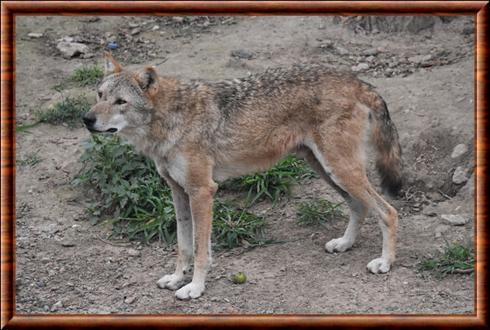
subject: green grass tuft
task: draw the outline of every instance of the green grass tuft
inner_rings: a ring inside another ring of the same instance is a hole
[[[80,96],[75,98],[69,97],[65,98],[61,101],[55,104],[50,108],[44,111],[37,113],[37,118],[38,122],[48,123],[56,125],[65,124],[72,128],[81,126],[82,122],[81,118],[85,113],[89,111],[91,106],[85,97]]]
[[[297,210],[297,219],[299,224],[304,225],[318,225],[323,224],[327,221],[338,217],[342,217],[344,215],[340,209],[340,205],[343,203],[333,203],[327,200],[319,199],[313,199],[315,200],[300,203]]]
[[[38,153],[31,153],[27,155],[26,156],[26,157],[22,159],[16,159],[16,164],[20,166],[28,166],[33,167],[39,163],[41,162],[41,158],[39,157]]]
[[[78,68],[74,71],[70,79],[75,82],[81,87],[94,85],[98,82],[100,78],[102,78],[104,73],[102,69],[98,66],[86,66]]]
[[[474,266],[474,250],[470,247],[459,244],[455,244],[449,245],[448,243],[442,254],[436,258],[429,259],[422,261],[419,265],[419,270],[424,271],[429,271],[433,272],[440,277],[444,277],[449,274],[462,273],[469,273],[473,272]]]
[[[173,244],[176,240],[176,230],[175,213],[170,189],[159,176],[152,161],[136,153],[132,147],[126,144],[122,144],[116,136],[93,135],[81,159],[83,166],[73,184],[82,185],[91,191],[91,204],[88,209],[95,223],[110,216],[113,227],[113,235],[126,237],[149,242],[157,239],[167,244]],[[218,247],[230,248],[242,245],[259,245],[268,242],[264,237],[265,223],[263,219],[245,211],[237,209],[230,204],[216,200],[214,207],[213,234]]]
[[[275,204],[280,198],[290,195],[292,186],[300,180],[304,178],[310,178],[316,176],[315,172],[308,167],[303,160],[298,159],[293,156],[289,156],[267,171],[251,175],[244,176],[227,181],[223,184],[223,188],[234,191],[247,191],[247,197],[248,205],[251,205],[258,201],[266,199],[270,201]]]

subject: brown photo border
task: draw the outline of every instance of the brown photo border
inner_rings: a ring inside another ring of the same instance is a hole
[[[488,126],[487,116],[488,78],[488,1],[221,1],[169,1],[165,2],[151,1],[112,1],[108,2],[96,1],[4,1],[1,5],[1,328],[12,329],[26,328],[41,329],[68,328],[72,329],[141,327],[146,329],[196,327],[201,328],[231,327],[280,328],[328,327],[339,328],[389,327],[406,328],[420,327],[429,328],[489,328],[489,320],[487,312],[487,259],[488,251],[487,196],[485,190],[487,178],[488,135],[484,128]],[[375,15],[474,15],[476,28],[475,63],[475,120],[476,188],[475,201],[476,211],[475,234],[476,242],[475,313],[468,315],[357,314],[353,315],[289,314],[273,315],[199,315],[177,314],[155,315],[86,315],[82,314],[60,315],[36,314],[16,314],[15,307],[15,108],[15,16],[20,15]]]

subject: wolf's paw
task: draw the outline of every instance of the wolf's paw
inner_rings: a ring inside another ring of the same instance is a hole
[[[158,287],[162,288],[167,288],[171,290],[176,290],[183,286],[183,276],[179,276],[175,274],[170,274],[172,275],[166,275],[159,279],[157,283]]]
[[[325,248],[326,251],[330,253],[339,252],[343,252],[351,248],[353,244],[353,243],[341,237],[337,239],[333,239],[326,243]]]
[[[204,284],[197,284],[193,282],[191,282],[183,287],[176,291],[176,294],[175,294],[177,298],[182,300],[193,299],[197,298],[201,296],[204,290]]]
[[[388,272],[390,270],[391,264],[387,259],[383,258],[377,258],[370,261],[367,265],[367,267],[369,271],[375,274]]]

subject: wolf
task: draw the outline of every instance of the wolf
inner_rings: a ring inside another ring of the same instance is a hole
[[[105,74],[97,89],[97,102],[82,119],[90,132],[115,133],[128,140],[137,150],[153,160],[159,173],[171,189],[176,212],[178,251],[175,272],[158,279],[157,286],[174,290],[178,299],[199,298],[205,289],[205,279],[211,263],[212,204],[220,181],[269,168],[279,160],[289,154],[295,154],[305,159],[314,170],[344,198],[350,210],[350,220],[343,236],[326,242],[325,248],[328,253],[343,252],[351,248],[359,231],[360,224],[370,210],[378,216],[383,238],[381,256],[370,261],[366,266],[371,273],[387,273],[394,262],[398,216],[396,209],[377,193],[367,178],[365,160],[367,144],[373,145],[377,155],[376,166],[380,175],[383,191],[395,196],[401,188],[403,182],[401,151],[397,130],[391,119],[385,102],[372,86],[360,80],[350,73],[338,72],[321,65],[297,65],[287,68],[274,68],[244,78],[216,81],[191,80],[185,81],[159,75],[152,66],[136,72],[123,68],[110,53],[104,53]],[[184,274],[194,261],[192,281],[184,285]]]

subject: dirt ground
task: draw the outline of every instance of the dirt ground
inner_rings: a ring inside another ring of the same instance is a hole
[[[311,179],[296,187],[292,196],[275,207],[265,201],[251,210],[266,217],[270,234],[274,239],[287,242],[249,250],[241,248],[215,253],[204,296],[194,301],[178,301],[171,291],[159,289],[155,282],[163,275],[173,272],[176,253],[158,242],[146,245],[135,242],[116,242],[106,240],[111,228],[91,225],[85,212],[86,193],[70,184],[80,167],[79,158],[89,134],[86,130],[43,124],[17,135],[17,160],[22,160],[37,152],[41,162],[33,166],[18,164],[16,179],[16,305],[18,313],[311,313],[333,314],[356,313],[474,313],[474,274],[451,275],[441,279],[432,274],[419,272],[417,266],[424,259],[438,254],[449,243],[473,243],[474,231],[473,201],[474,133],[474,39],[472,18],[464,17],[446,21],[438,20],[432,29],[415,34],[356,33],[328,17],[220,17],[187,19],[155,17],[16,17],[16,113],[18,124],[33,122],[35,111],[46,108],[61,98],[52,86],[65,82],[76,67],[101,62],[101,53],[108,41],[116,41],[120,47],[113,54],[126,65],[137,69],[144,64],[155,65],[160,73],[185,78],[217,79],[239,77],[268,67],[303,62],[319,62],[343,69],[358,71],[360,77],[374,85],[386,101],[401,138],[407,181],[403,197],[393,202],[400,214],[397,260],[389,274],[375,275],[368,273],[366,264],[381,253],[381,234],[375,218],[368,217],[353,249],[345,253],[327,254],[324,250],[324,242],[342,235],[347,223],[345,218],[329,222],[324,227],[302,227],[297,224],[296,211],[297,203],[316,196],[339,202],[339,196],[319,179]],[[70,59],[64,59],[56,48],[56,39],[69,35],[90,47],[90,54]],[[442,217],[445,213],[469,217],[469,222],[462,226],[446,225]],[[249,280],[243,285],[232,284],[227,276],[237,271],[245,271]],[[70,87],[63,95],[84,95],[95,100],[93,89]],[[468,181],[456,185],[452,180],[457,166],[465,170]],[[457,144],[464,144],[469,151],[453,159],[450,155]],[[42,33],[42,37],[28,37],[31,32]]]

